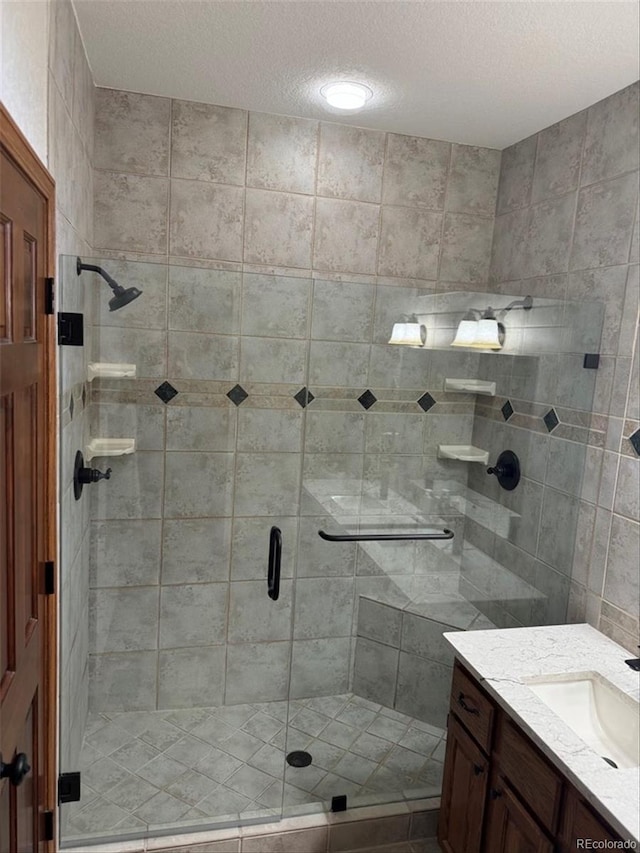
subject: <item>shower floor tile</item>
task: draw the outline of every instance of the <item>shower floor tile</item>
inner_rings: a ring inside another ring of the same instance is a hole
[[[277,702],[235,706],[149,712],[108,712],[90,715],[80,761],[83,772],[82,801],[63,808],[64,837],[68,840],[127,833],[148,827],[200,828],[218,823],[229,823],[258,818],[268,819],[279,813],[284,794],[284,814],[297,814],[329,808],[332,796],[347,794],[351,806],[439,794],[444,754],[444,731],[352,694],[291,701],[287,728],[287,703]],[[312,755],[312,764],[301,769],[285,764],[286,752],[303,749]]]

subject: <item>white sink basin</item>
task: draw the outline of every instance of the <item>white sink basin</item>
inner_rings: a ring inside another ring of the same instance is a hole
[[[612,765],[620,769],[638,767],[640,763],[640,704],[616,687],[597,672],[581,672],[558,675],[542,676],[524,680],[529,688],[575,732],[583,741]]]

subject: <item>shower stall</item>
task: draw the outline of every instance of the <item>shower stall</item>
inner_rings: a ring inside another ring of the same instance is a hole
[[[211,263],[193,266],[104,258],[77,258],[65,255],[61,258],[59,311],[84,315],[83,347],[61,346],[61,505],[62,531],[60,772],[81,774],[81,800],[61,805],[62,845],[233,825],[322,810],[439,795],[452,656],[442,633],[564,622],[592,447],[601,439],[592,421],[603,306],[521,293],[452,292],[348,280],[251,273]],[[495,320],[500,349],[451,346],[463,322],[476,323]],[[99,270],[140,297],[113,311]],[[395,325],[409,323],[423,335],[412,346],[389,343]],[[74,461],[79,450],[86,468],[111,473],[107,480],[87,472],[81,493],[74,489]]]

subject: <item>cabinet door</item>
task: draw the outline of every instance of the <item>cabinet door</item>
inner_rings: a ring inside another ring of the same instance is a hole
[[[486,834],[482,849],[483,853],[553,853],[554,846],[542,829],[521,804],[516,796],[500,775],[494,773],[492,777],[486,814]]]
[[[449,720],[442,795],[438,833],[439,842],[446,853],[480,853],[481,849],[482,825],[488,777],[488,760],[452,713]]]
[[[605,844],[613,842],[622,842],[622,838],[606,826],[604,822],[591,811],[574,789],[570,789],[567,798],[561,836],[561,849],[567,853],[571,853],[582,848],[584,844],[584,839],[599,843],[602,849],[606,849]]]

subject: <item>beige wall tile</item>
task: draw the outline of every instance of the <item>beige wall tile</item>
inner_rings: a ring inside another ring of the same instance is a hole
[[[311,264],[311,245],[313,225],[313,199],[305,196],[252,189],[248,189],[246,195],[245,239],[244,258],[245,262],[260,264],[269,264],[305,268],[309,268]]]
[[[171,177],[192,179],[243,186],[245,178],[246,141],[248,113],[242,110],[188,101],[174,100],[172,106],[171,137]]]
[[[98,88],[96,92],[96,118],[94,164],[97,169],[146,175],[168,176],[169,171],[169,131],[171,111],[171,99],[119,91],[110,89]]]
[[[314,193],[315,185],[318,136],[318,122],[305,119],[251,112],[249,116],[249,124],[247,154],[247,186],[284,192]]]
[[[172,179],[169,232],[170,252],[175,255],[200,258],[213,258],[232,261],[242,261],[243,214],[244,210],[244,191],[237,187],[213,185],[209,183]]]
[[[314,268],[320,270],[332,270],[359,273],[375,273],[379,226],[379,206],[350,201],[317,198],[316,206],[315,240],[313,262]]]
[[[383,132],[328,123],[320,123],[320,144],[318,166],[317,195],[322,196],[380,203],[381,199],[383,166],[385,153],[386,136]]]

